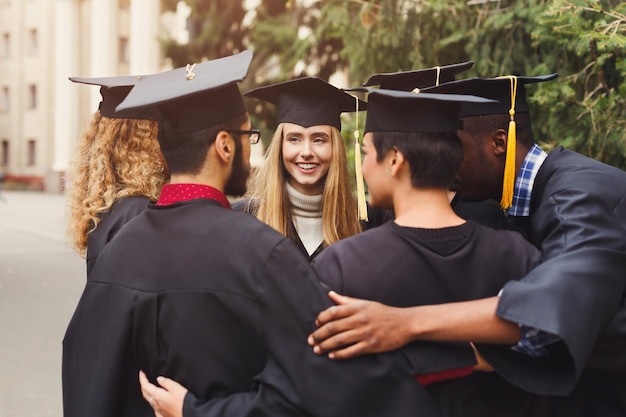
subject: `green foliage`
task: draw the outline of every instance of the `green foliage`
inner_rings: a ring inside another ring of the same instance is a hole
[[[245,13],[242,0],[185,0],[193,9],[190,26],[193,30],[191,45],[165,45],[166,54],[179,66],[200,58],[215,58],[249,47],[256,51],[251,74],[243,89],[305,75],[317,75],[326,80],[338,70],[346,72],[351,86],[361,85],[372,73],[407,70],[472,60],[476,65],[461,76],[536,75],[558,72],[561,76],[553,81],[532,86],[527,91],[533,117],[536,140],[547,149],[562,145],[621,168],[626,168],[626,5],[622,0],[330,0],[321,1],[262,0],[249,27],[242,24]],[[273,107],[255,102],[252,106],[255,125],[265,123],[269,133],[275,116]],[[350,154],[354,146],[351,127],[348,136]],[[172,0],[162,0],[163,4],[174,5]]]

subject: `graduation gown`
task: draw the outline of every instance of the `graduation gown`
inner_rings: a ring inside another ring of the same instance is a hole
[[[349,361],[333,361],[315,354],[306,342],[317,314],[331,304],[324,289],[305,258],[301,256],[291,241],[249,215],[225,209],[214,200],[199,199],[161,207],[153,205],[129,222],[103,250],[91,274],[66,332],[63,344],[63,393],[65,417],[153,417],[153,411],[141,396],[138,381],[138,370],[145,370],[152,381],[158,374],[174,378],[190,390],[184,401],[184,417],[205,416],[426,416],[435,415],[427,395],[410,374],[409,363],[401,352],[357,358]]]
[[[87,262],[87,275],[89,275],[93,267],[98,256],[104,247],[121,228],[131,219],[138,214],[144,211],[150,201],[147,197],[135,196],[130,196],[118,200],[108,211],[103,213],[96,229],[89,233],[88,238],[86,262]]]
[[[403,227],[391,222],[336,243],[323,251],[312,263],[320,279],[332,289],[347,296],[375,300],[388,305],[403,307],[478,299],[497,295],[507,280],[520,278],[541,260],[539,252],[518,233],[504,230],[494,230],[470,221],[461,226],[441,229],[419,229]],[[476,372],[470,376],[448,381],[438,382],[428,386],[428,390],[443,416],[545,416],[548,405],[546,398],[530,394],[507,383],[496,373]],[[415,374],[423,374],[475,365],[474,355],[469,344],[415,342],[404,349],[414,368]]]
[[[527,237],[543,251],[543,262],[522,280],[508,283],[503,290],[497,314],[503,318],[558,335],[564,341],[551,346],[552,354],[538,360],[509,360],[483,351],[488,361],[511,381],[530,391],[558,395],[573,393],[567,400],[581,403],[571,408],[581,415],[626,415],[626,320],[624,298],[626,279],[626,172],[560,147],[550,152],[537,174],[532,191],[530,218],[522,218],[521,224]],[[612,414],[607,408],[615,407]]]

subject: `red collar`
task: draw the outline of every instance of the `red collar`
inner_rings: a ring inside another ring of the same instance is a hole
[[[179,202],[202,198],[215,200],[216,201],[226,208],[230,209],[231,205],[223,192],[213,187],[205,185],[196,184],[175,183],[177,184],[165,184],[162,189],[158,200],[156,204],[158,206],[167,206]]]

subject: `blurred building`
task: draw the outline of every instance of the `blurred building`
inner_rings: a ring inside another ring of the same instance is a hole
[[[134,75],[155,73],[172,68],[161,54],[160,39],[172,37],[183,43],[187,40],[186,19],[189,11],[180,3],[177,13],[160,13],[160,0],[0,0],[0,165],[7,175],[7,182],[26,188],[60,192],[65,188],[64,175],[81,130],[97,108],[100,97],[98,87],[72,83],[67,78],[71,76],[95,77],[102,76]],[[255,149],[257,160],[262,149]]]
[[[71,76],[95,76],[124,75],[157,72],[163,68],[158,37],[159,31],[159,1],[149,0],[0,0],[0,163],[7,173],[7,180],[22,184],[26,187],[58,192],[63,189],[63,177],[82,126],[96,109],[99,98],[98,88],[73,84],[67,78]]]

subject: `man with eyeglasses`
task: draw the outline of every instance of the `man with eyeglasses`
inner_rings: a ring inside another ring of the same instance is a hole
[[[430,400],[412,376],[410,366],[400,352],[366,357],[340,364],[314,354],[305,340],[313,329],[315,316],[330,304],[323,286],[291,240],[249,215],[231,210],[226,196],[245,193],[249,167],[250,143],[259,141],[259,131],[253,130],[237,84],[246,75],[252,54],[248,52],[200,64],[190,69],[180,68],[140,80],[118,109],[152,107],[160,113],[159,140],[172,180],[163,187],[159,200],[124,226],[100,254],[66,333],[63,345],[63,383],[64,417],[152,417],[168,392],[148,394],[140,390],[139,375],[146,381],[163,375],[181,382],[189,389],[178,412],[186,416],[371,416],[402,417],[410,415],[435,416]]]

